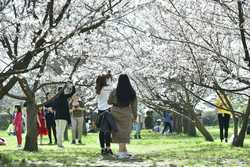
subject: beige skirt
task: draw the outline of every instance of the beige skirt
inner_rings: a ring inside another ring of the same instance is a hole
[[[133,117],[132,112],[130,107],[125,107],[121,108],[117,107],[113,107],[111,108],[112,116],[113,116],[117,126],[118,131],[116,132],[112,132],[112,143],[129,143],[130,141],[130,134],[132,130]]]

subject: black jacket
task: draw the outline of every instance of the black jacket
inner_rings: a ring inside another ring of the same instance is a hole
[[[69,110],[69,106],[68,99],[69,98],[75,93],[75,87],[73,86],[72,92],[70,94],[66,94],[62,93],[54,100],[50,102],[45,105],[47,107],[51,107],[56,111],[55,116],[55,120],[60,119],[67,120],[70,125],[71,122]]]
[[[46,123],[47,127],[56,126],[55,121],[55,116],[54,112],[49,112],[47,108],[45,109],[45,113]]]
[[[99,131],[106,132],[112,132],[110,131],[116,132],[118,131],[116,123],[111,113],[107,110],[105,111],[99,112],[98,117],[97,123],[97,127],[101,130]]]

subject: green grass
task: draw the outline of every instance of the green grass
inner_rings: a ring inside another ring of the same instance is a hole
[[[85,145],[72,145],[65,141],[64,144],[65,148],[61,149],[53,145],[39,145],[39,152],[35,153],[31,153],[16,149],[16,138],[7,136],[7,135],[4,131],[0,131],[0,136],[7,138],[9,144],[0,147],[0,166],[37,166],[41,167],[50,166],[130,166],[128,167],[137,166],[214,166],[250,166],[250,139],[248,135],[245,142],[244,148],[237,148],[233,147],[229,144],[221,143],[218,139],[218,128],[209,127],[209,130],[213,135],[216,140],[215,142],[208,142],[204,141],[203,137],[190,137],[183,135],[162,136],[158,134],[145,130],[142,133],[143,140],[132,140],[130,145],[128,147],[129,152],[135,155],[132,160],[125,160],[121,161],[114,158],[102,158],[99,153],[100,153],[97,134],[90,134],[86,137],[83,137]],[[112,145],[114,152],[117,152],[117,145]],[[44,138],[44,143],[48,143],[48,139]]]

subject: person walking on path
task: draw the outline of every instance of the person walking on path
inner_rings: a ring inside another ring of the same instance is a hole
[[[164,128],[162,132],[162,135],[166,132],[172,133],[172,125],[173,117],[171,112],[165,111],[164,110],[163,116]]]
[[[111,92],[108,102],[112,106],[111,111],[116,123],[118,130],[117,132],[112,132],[112,142],[114,143],[118,143],[119,145],[119,151],[117,154],[118,159],[129,158],[131,155],[127,152],[127,148],[126,146],[130,141],[130,134],[132,129],[133,121],[135,121],[137,117],[137,100],[136,93],[132,86],[128,77],[126,74],[121,74],[119,77],[118,81],[117,88]]]
[[[58,147],[63,148],[63,137],[64,133],[67,123],[70,124],[71,122],[70,116],[69,109],[68,99],[75,93],[75,87],[73,84],[72,91],[70,94],[65,94],[61,87],[57,88],[60,93],[55,99],[45,105],[47,107],[52,107],[55,111],[56,132],[57,134],[57,143]]]
[[[16,112],[13,122],[15,129],[17,140],[17,147],[21,147],[22,143],[22,112],[21,107],[20,105],[16,105],[15,108],[15,112]]]
[[[109,73],[110,75],[106,75],[98,76],[96,82],[97,105],[98,109],[98,118],[96,123],[98,128],[100,129],[99,135],[99,139],[101,148],[101,153],[102,155],[107,154],[113,154],[110,143],[111,143],[111,131],[117,129],[114,122],[113,118],[110,112],[110,107],[111,107],[108,103],[108,99],[111,92],[113,90],[112,85],[111,78],[112,78],[111,74]],[[107,83],[108,79],[110,81],[108,85]]]
[[[85,122],[84,120],[85,110],[81,101],[80,100],[79,96],[75,95],[74,95],[70,103],[71,116],[72,134],[72,143],[70,144],[76,144],[76,139],[78,139],[78,143],[81,144],[82,144],[82,139],[81,141],[82,135],[83,125]]]
[[[227,103],[225,98],[221,96],[217,98],[215,103],[217,107],[218,120],[219,124],[220,134],[220,139],[222,143],[225,138],[225,142],[228,142],[228,131],[230,119],[231,112],[229,111],[229,107]]]

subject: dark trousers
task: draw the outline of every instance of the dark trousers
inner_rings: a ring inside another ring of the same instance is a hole
[[[163,135],[165,131],[169,128],[169,132],[172,133],[172,127],[171,123],[167,122],[164,122],[164,128],[162,132]]]
[[[48,133],[48,135],[50,143],[52,143],[51,129],[53,131],[53,135],[55,140],[55,144],[57,142],[56,131],[56,126],[54,125],[47,125]]]
[[[218,119],[220,131],[220,138],[222,141],[225,137],[226,140],[228,137],[228,131],[229,125],[230,115],[228,114],[218,114]],[[222,132],[225,131],[225,133]]]
[[[106,147],[110,147],[111,139],[111,133],[110,132],[106,132],[100,131],[99,134],[99,139],[101,148],[105,148],[105,146],[106,144]]]

